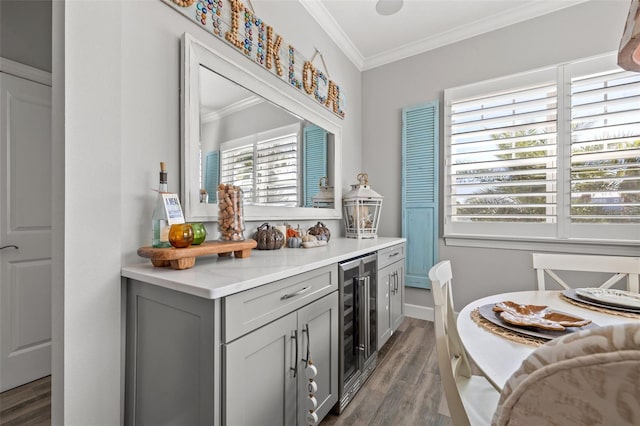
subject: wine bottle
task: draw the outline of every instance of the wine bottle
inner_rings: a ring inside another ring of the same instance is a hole
[[[169,240],[169,230],[170,228],[162,194],[168,192],[168,186],[166,166],[164,162],[160,162],[159,187],[155,206],[153,211],[152,222],[153,233],[152,246],[158,248],[171,247]]]

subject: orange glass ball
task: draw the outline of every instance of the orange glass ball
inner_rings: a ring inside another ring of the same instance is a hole
[[[193,230],[190,224],[186,223],[182,224],[172,224],[169,233],[169,241],[172,246],[176,248],[185,248],[191,245],[194,239],[194,235]]]

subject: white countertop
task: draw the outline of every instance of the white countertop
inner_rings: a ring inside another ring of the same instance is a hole
[[[379,237],[371,239],[332,238],[326,246],[307,249],[301,248],[282,248],[278,250],[261,250],[253,249],[249,258],[221,257],[216,255],[197,257],[195,267],[183,270],[175,270],[165,267],[154,267],[149,260],[122,268],[121,276],[209,299],[216,299],[318,268],[405,242],[404,238]]]

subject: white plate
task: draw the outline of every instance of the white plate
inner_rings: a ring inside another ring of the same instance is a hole
[[[628,291],[613,289],[591,288],[576,288],[575,290],[578,295],[585,298],[602,303],[631,308],[640,308],[640,294],[634,293]]]

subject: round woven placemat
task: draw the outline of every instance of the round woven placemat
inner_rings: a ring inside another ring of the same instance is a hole
[[[560,296],[563,300],[576,306],[595,311],[608,314],[621,316],[629,318],[640,319],[640,314],[630,313],[632,312],[626,312],[599,307],[584,303],[581,303],[566,296],[561,293],[560,292]]]
[[[490,332],[515,342],[535,346],[540,346],[546,343],[547,340],[525,335],[499,326],[483,318],[479,312],[479,308],[475,308],[470,314],[471,319],[479,326]]]

